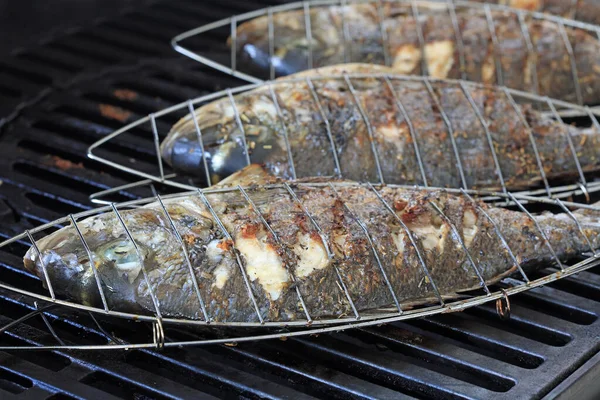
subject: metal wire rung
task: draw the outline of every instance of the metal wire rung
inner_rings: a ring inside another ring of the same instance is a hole
[[[268,83],[269,90],[273,104],[276,110],[277,116],[281,126],[283,133],[284,139],[286,144],[286,148],[292,176],[292,179],[297,179],[296,171],[295,167],[295,163],[293,159],[293,155],[290,142],[289,141],[288,131],[282,111],[278,101],[277,96],[274,90],[271,82]]]
[[[198,121],[195,117],[195,112],[192,101],[188,99],[188,109],[193,122],[194,126],[198,139],[199,144],[202,154],[202,162],[204,167],[206,178],[207,184],[211,184],[212,182],[206,156],[202,134]]]
[[[384,63],[387,67],[391,65],[391,57],[389,53],[391,47],[389,42],[389,38],[384,23],[385,19],[383,7],[383,0],[377,0],[376,4],[377,10],[378,19],[378,23],[382,40],[382,44],[384,59]]]
[[[525,282],[529,283],[530,279],[529,278],[522,268],[519,262],[509,246],[508,242],[502,233],[498,225],[484,209],[467,193],[463,190],[460,190],[463,194],[471,203],[475,208],[484,215],[493,226],[495,232],[509,256],[511,260],[518,269]],[[588,243],[590,244],[590,248],[592,248],[591,244],[588,239]]]
[[[310,15],[310,3],[307,1],[303,1],[302,4],[304,14],[305,26],[306,39],[308,47],[307,59],[308,69],[313,69],[313,48],[312,29]]]
[[[459,64],[461,75],[461,79],[467,79],[466,68],[466,63],[465,46],[462,37],[462,33],[461,33],[455,6],[452,0],[446,0],[448,12],[450,16],[452,24],[459,55]]]
[[[564,266],[556,254],[546,234],[537,221],[531,214],[523,205],[522,203],[518,201],[512,193],[508,193],[509,198],[524,212],[535,225],[537,229],[540,233],[546,246],[547,246],[554,259],[561,270],[564,270]]]
[[[444,108],[441,103],[440,99],[433,89],[428,79],[422,80],[430,96],[433,100],[436,107],[439,111],[441,116],[448,131],[448,135],[450,139],[456,161],[456,165],[459,172],[460,177],[462,186],[465,190],[468,188],[464,170],[461,159],[457,144],[454,135],[454,131],[452,125]]]
[[[45,282],[50,295],[53,301],[56,299],[55,295],[52,284],[51,284],[47,269],[46,263],[42,254],[39,249],[36,242],[31,233],[30,230],[26,230],[26,234],[31,243],[34,250],[42,268],[43,273]]]
[[[227,95],[230,101],[230,103],[234,113],[235,120],[240,131],[243,145],[243,149],[246,159],[247,165],[251,165],[249,148],[247,144],[245,130],[241,118],[240,113],[235,100],[230,89],[227,89]]]
[[[200,292],[199,285],[194,272],[192,262],[189,255],[187,248],[183,239],[167,209],[164,203],[159,195],[156,195],[155,197],[168,221],[180,245],[187,264],[189,270],[190,276],[204,319],[208,323],[210,323],[210,319],[205,306],[205,303]]]
[[[335,165],[335,174],[340,178],[342,173],[338,157],[338,151],[336,147],[331,128],[328,118],[319,99],[319,97],[316,91],[313,83],[313,79],[306,77],[305,80],[307,84],[310,91],[312,97],[318,109],[318,111],[325,125]]]
[[[267,12],[268,20],[267,28],[268,32],[269,56],[269,61],[274,59],[275,50],[274,47],[274,34],[273,13],[272,8],[268,8]],[[271,61],[269,63],[269,76],[271,80],[275,79],[275,68],[274,63]]]
[[[416,253],[419,261],[419,264],[423,270],[439,301],[440,305],[444,306],[445,304],[443,299],[438,288],[429,271],[419,248],[416,243],[414,236],[407,226],[386,201],[381,194],[377,191],[373,185],[369,183],[368,185],[371,190],[375,193],[378,198],[383,204],[386,209],[395,219],[400,225],[406,233],[412,246]]]
[[[147,271],[145,265],[145,258],[142,254],[136,241],[135,241],[131,232],[127,226],[116,206],[113,202],[110,206],[118,221],[120,225],[124,230],[129,241],[130,241],[134,248],[140,264],[144,279],[148,288],[149,293],[154,307],[155,308],[156,318],[161,318],[161,314],[158,300],[155,294],[154,289],[149,279]]]
[[[587,186],[587,182],[583,171],[581,166],[581,162],[578,155],[573,143],[572,136],[571,138],[570,132],[566,132],[565,137],[566,137],[577,169],[581,182],[583,186]],[[552,101],[550,101],[548,97],[545,97],[545,103],[547,104],[556,120],[562,123],[564,123],[561,117],[558,113],[555,106]]]
[[[495,67],[497,78],[497,83],[500,85],[504,85],[502,65],[499,58],[499,42],[496,33],[495,26],[490,6],[489,4],[484,4],[484,11],[486,19],[487,26],[489,31],[493,46],[493,53],[494,57]]]
[[[468,260],[469,265],[472,267],[478,278],[481,286],[488,295],[492,294],[491,293],[475,262],[474,261],[471,254],[463,240],[456,226],[450,219],[439,207],[435,202],[431,201],[429,203],[439,214],[452,231],[453,235],[463,250]]]
[[[231,68],[233,73],[237,72],[236,71],[237,65],[237,18],[233,16],[230,20],[230,27],[231,49]]]
[[[76,221],[72,214],[70,214],[69,217],[71,221],[72,225],[76,231],[85,250],[88,256],[90,269],[93,271],[94,276],[101,299],[104,309],[108,313],[109,309],[99,276],[98,277],[98,272],[94,262],[94,257],[81,231],[78,226]]]
[[[36,310],[39,310],[39,314],[48,330],[48,331],[54,338],[59,344],[61,346],[65,346],[65,342],[59,337],[46,316],[43,309],[41,311],[37,301],[34,301],[34,306]]]
[[[425,172],[425,168],[422,159],[421,151],[415,130],[414,126],[400,98],[397,94],[389,78],[385,75],[384,80],[392,95],[396,106],[401,113],[409,128],[409,133],[414,147],[415,155],[420,172],[422,178],[423,186],[428,187],[428,180]]]
[[[237,188],[260,220],[264,227],[267,228],[280,249],[286,254],[288,260],[292,260],[293,258],[289,253],[287,249],[283,244],[274,230],[266,220],[257,206],[242,186],[238,185]],[[308,323],[312,323],[312,319],[299,288],[299,284],[292,270],[289,268],[286,260],[284,264],[295,288],[295,290],[304,312]]]
[[[352,43],[346,19],[346,10],[347,0],[341,0],[341,17],[343,48],[344,58],[344,62],[347,63],[352,60],[352,55],[348,47],[348,43]]]
[[[160,151],[160,143],[158,131],[154,114],[150,114],[149,116],[151,123],[151,125],[157,160],[161,182],[164,182],[165,178],[164,170],[163,165],[162,159]]]
[[[483,117],[472,96],[468,89],[462,81],[460,87],[464,95],[468,101],[477,118],[480,122],[485,134],[493,159],[495,167],[496,172],[502,189],[505,194],[508,190],[506,186],[502,171],[499,163],[498,156],[496,152],[494,144],[493,139],[489,130],[487,122]]]
[[[531,75],[533,82],[533,93],[539,94],[539,87],[537,67],[537,53],[534,49],[533,43],[530,34],[528,25],[525,21],[525,16],[524,12],[517,12],[517,16],[521,32],[525,41],[527,49],[527,65],[532,64],[533,71]]]
[[[243,278],[247,291],[248,295],[252,302],[257,316],[262,325],[264,321],[251,286],[245,269],[238,252],[235,247],[232,251],[235,255],[237,263]],[[215,221],[226,238],[230,243],[235,244],[234,239],[226,228],[222,221],[218,216],[215,210],[202,190],[197,189],[197,193],[202,201],[208,209]]]
[[[555,199],[556,202],[571,219],[573,220],[577,227],[581,235],[587,243],[590,249],[596,258],[597,254],[598,255],[597,251],[592,244],[589,238],[585,233],[579,221],[576,217],[564,204],[560,199]]]
[[[387,287],[397,308],[399,313],[403,312],[399,301],[382,264],[379,253],[374,244],[373,239],[368,229],[365,224],[356,213],[352,211],[345,201],[342,200],[334,186],[330,183],[330,187],[337,201],[341,203],[352,219],[359,225],[368,241],[372,252]]]
[[[421,71],[422,75],[428,76],[429,72],[428,63],[427,64],[428,58],[426,52],[426,48],[425,41],[419,15],[417,1],[415,0],[411,0],[410,3],[411,14],[414,21],[417,35],[418,43],[420,49],[421,59]]]
[[[584,104],[583,99],[582,91],[578,75],[577,64],[572,46],[564,25],[565,24],[560,20],[559,25],[559,30],[569,57],[570,64],[573,82],[574,84],[577,102],[580,105]]]
[[[502,89],[506,97],[509,101],[513,109],[526,130],[533,149],[536,160],[542,181],[543,181],[548,197],[552,197],[550,186],[548,181],[546,175],[541,158],[539,153],[537,144],[531,127],[515,100],[511,93],[505,88]]]
[[[361,317],[352,299],[336,263],[335,257],[330,248],[327,236],[313,217],[297,196],[288,183],[283,183],[284,187],[290,195],[292,199],[301,209],[304,215],[306,216],[317,231],[321,239],[323,245],[327,253],[329,261],[333,263],[338,280],[339,286],[348,300],[357,321],[361,318]]]
[[[352,95],[355,104],[358,109],[367,129],[370,144],[376,166],[378,178],[379,178],[381,184],[385,183],[380,163],[380,159],[374,140],[374,131],[370,121],[359,99],[350,79],[347,74],[343,74],[344,78],[347,85]]]

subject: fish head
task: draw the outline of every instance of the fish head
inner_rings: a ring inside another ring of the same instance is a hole
[[[238,66],[243,67],[246,72],[268,80],[271,66],[276,76],[285,76],[309,69],[311,56],[315,61],[321,58],[323,54],[328,54],[328,42],[320,40],[316,32],[307,35],[306,24],[306,18],[303,10],[284,13],[275,13],[270,21],[268,16],[257,18],[242,24],[237,28],[235,42]],[[227,41],[230,46],[234,45],[232,38]],[[271,29],[273,35],[268,34]]]
[[[214,127],[208,127],[202,131],[202,145],[195,132],[189,131],[189,126],[183,125],[180,130],[175,126],[161,146],[161,157],[174,169],[202,179],[207,179],[207,174],[211,181],[204,184],[214,183],[247,166],[246,150],[242,137],[238,136],[229,137],[225,132]]]
[[[268,91],[261,90],[257,92],[249,92],[236,96],[233,104],[228,97],[198,108],[193,114],[189,114],[175,124],[161,145],[161,157],[176,170],[205,179],[211,178],[206,184],[214,184],[238,171],[248,166],[249,162],[270,165],[274,173],[288,168],[286,145],[277,109]]]
[[[236,65],[238,69],[263,79],[268,79],[272,68],[276,77],[285,76],[314,68],[350,62],[365,61],[374,64],[384,64],[384,59],[373,59],[377,52],[383,53],[378,45],[376,51],[370,47],[368,38],[380,36],[381,26],[376,22],[380,17],[374,4],[366,3],[343,6],[319,6],[303,9],[274,12],[271,16],[265,15],[240,24],[236,29],[235,42],[231,36],[228,40],[228,45],[235,48],[237,59]]]
[[[108,302],[135,305],[136,289],[142,276],[142,261],[153,258],[153,249],[143,244],[133,243],[122,230],[111,228],[119,223],[112,214],[103,214],[98,216],[89,218],[78,223],[79,230],[85,238],[86,248],[74,226],[67,226],[39,240],[29,249],[24,257],[24,268],[39,277],[45,287],[51,285],[55,293],[91,306],[101,306],[100,285]]]

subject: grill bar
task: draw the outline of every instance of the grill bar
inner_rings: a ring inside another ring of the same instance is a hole
[[[437,393],[448,393],[450,398],[464,398],[481,391],[497,398],[540,398],[594,354],[600,307],[600,280],[593,269],[510,299],[514,323],[499,322],[491,308],[481,312],[456,313],[375,328],[350,334],[240,344],[236,347],[221,346],[166,350],[160,354],[150,351],[132,351],[125,353],[0,353],[1,377],[11,382],[0,384],[0,397],[13,398],[7,387],[15,388],[32,397],[47,397],[56,394],[89,398],[120,398],[138,396],[152,398],[212,396],[218,398],[237,396],[343,398],[351,396],[362,398],[430,398]],[[0,234],[5,238],[33,226],[91,206],[86,197],[94,191],[128,183],[130,176],[81,157],[86,146],[114,130],[116,126],[99,113],[98,103],[112,104],[138,115],[146,115],[187,99],[240,83],[235,79],[219,75],[176,58],[122,68],[105,68],[109,62],[83,47],[78,52],[52,43],[20,54],[48,54],[68,64],[90,74],[90,81],[74,81],[40,65],[35,71],[52,78],[55,93],[23,109],[17,118],[2,128],[0,156]],[[135,158],[135,167],[151,171],[156,161],[148,125],[142,137],[133,135],[126,141],[118,141],[98,153],[115,157],[125,165]],[[136,26],[170,37],[179,30],[192,28],[163,23],[162,10],[140,9],[149,19],[120,18],[105,23],[139,31],[137,36],[159,40]],[[218,6],[222,17],[268,4],[243,2],[244,9],[227,9],[216,2],[179,1],[168,5],[173,18],[196,9],[192,23],[198,25],[218,15],[210,12]],[[40,289],[38,280],[16,270],[27,245],[16,243],[0,252],[0,280]],[[51,311],[45,314],[60,338],[88,337],[93,344],[105,337],[85,317],[65,316],[60,323]],[[19,97],[6,97],[0,89],[0,115],[12,114],[16,101],[29,98],[43,88],[41,84],[5,71],[0,86],[9,86]],[[1,343],[24,344],[19,337],[47,344],[53,340],[39,316],[8,336],[0,335]],[[34,310],[22,299],[7,297],[5,292],[0,293],[0,326]],[[99,321],[112,335],[123,339],[145,328],[139,323],[118,328]],[[152,195],[145,187],[124,190],[125,200]],[[71,115],[83,95],[89,103],[89,115]],[[115,89],[126,89],[138,95],[132,101],[115,98]],[[56,155],[72,163],[49,162],[45,155]],[[166,340],[180,340],[190,334],[173,332]],[[499,377],[492,386],[482,383],[482,376]],[[206,39],[203,46],[222,46],[214,37]],[[121,50],[106,51],[126,63]],[[166,194],[174,189],[157,184],[159,191]],[[358,345],[355,354],[344,345]],[[14,165],[34,165],[30,171]],[[530,326],[545,328],[527,333]],[[104,98],[88,97],[89,93],[101,94]],[[401,364],[403,376],[393,368]],[[67,105],[67,113],[55,109]],[[432,365],[440,363],[439,368],[431,372]],[[506,382],[516,382],[508,391]],[[58,176],[69,179],[67,186]],[[456,387],[443,386],[451,381]]]

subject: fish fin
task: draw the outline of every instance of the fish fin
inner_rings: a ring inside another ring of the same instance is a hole
[[[574,211],[573,213],[576,217],[585,234],[589,240],[589,242],[582,243],[584,252],[590,250],[588,243],[591,243],[592,249],[599,250],[600,248],[600,210],[600,201],[589,205],[595,209],[584,208],[580,208]]]
[[[597,225],[600,225],[600,210],[600,201],[589,205],[596,209],[583,208],[579,208],[574,211],[575,214],[581,216],[587,221],[584,222],[593,222]]]
[[[349,63],[347,64],[340,64],[311,69],[303,71],[284,77],[279,78],[278,80],[283,80],[292,78],[296,79],[302,77],[324,76],[331,75],[333,76],[345,74],[382,74],[389,74],[393,73],[393,69],[387,66],[362,63]]]
[[[344,182],[351,183],[355,183],[355,182],[351,180],[343,179],[333,176],[316,176],[314,177],[305,177],[296,179],[294,182],[299,183],[324,183],[331,182],[336,183]]]
[[[281,180],[276,177],[263,166],[265,165],[257,164],[251,164],[246,167],[236,172],[213,186],[214,187],[224,187],[241,186],[262,185],[275,183]]]

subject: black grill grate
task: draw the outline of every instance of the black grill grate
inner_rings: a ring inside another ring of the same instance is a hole
[[[273,398],[480,398],[540,398],[600,350],[598,316],[600,312],[600,274],[593,270],[512,298],[512,320],[500,322],[492,306],[483,306],[460,313],[332,335],[227,346],[211,346],[163,351],[91,352],[0,353],[0,398],[142,398],[146,399],[214,397]],[[0,235],[8,237],[36,225],[90,207],[89,194],[129,182],[131,177],[84,158],[88,145],[126,123],[185,99],[241,83],[176,56],[168,46],[169,39],[179,32],[215,19],[269,5],[258,2],[189,1],[161,2],[48,42],[33,50],[20,52],[0,64],[0,114],[6,117],[0,140]],[[123,163],[135,162],[137,168],[155,169],[154,149],[148,133],[131,132],[103,148]],[[32,290],[39,286],[38,280],[18,270],[26,246],[15,243],[8,252],[0,252],[0,277],[4,282]],[[55,320],[51,309],[48,316],[60,338],[83,337],[90,343],[105,343],[92,322],[84,317]],[[2,344],[24,344],[25,338],[41,344],[53,341],[41,319],[34,319],[0,338]],[[0,326],[31,311],[23,300],[0,291]],[[131,323],[129,328],[107,326],[119,337],[133,336],[139,327]],[[143,188],[120,193],[114,200],[125,200],[149,193]],[[205,44],[215,48],[222,44],[215,41]],[[168,132],[168,126],[161,126],[159,132]]]

